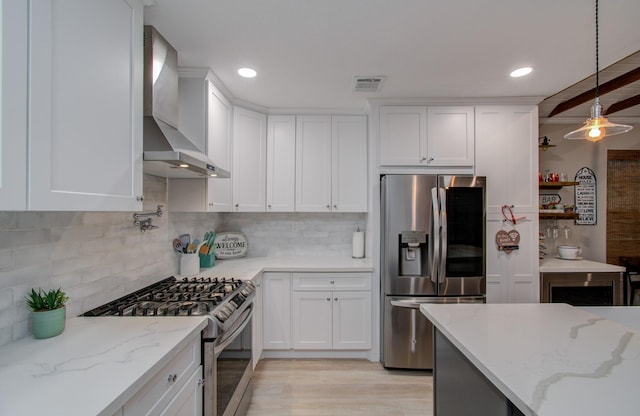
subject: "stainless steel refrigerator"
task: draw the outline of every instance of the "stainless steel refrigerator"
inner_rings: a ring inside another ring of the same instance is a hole
[[[485,195],[486,178],[477,176],[399,175],[381,176],[381,297],[383,316],[382,323],[382,362],[386,368],[433,369],[432,325],[418,309],[421,303],[482,303],[486,302]]]

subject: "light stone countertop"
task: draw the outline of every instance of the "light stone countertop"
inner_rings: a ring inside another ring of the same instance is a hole
[[[75,317],[67,320],[65,331],[57,337],[41,340],[28,337],[0,348],[0,415],[30,415],[63,414],[67,416],[111,416],[197,333],[207,325],[207,317]],[[371,259],[353,259],[349,257],[252,257],[229,260],[217,260],[214,267],[200,271],[197,276],[228,277],[251,280],[264,271],[298,272],[369,272],[373,270]]]
[[[369,272],[373,270],[372,260],[370,258],[356,259],[348,257],[306,256],[298,257],[248,257],[236,259],[218,260],[212,268],[203,269],[196,275],[207,277],[222,277],[237,278],[245,280],[251,280],[263,272],[356,272],[360,271]]]
[[[98,415],[111,416],[170,359],[207,325],[207,317],[75,317],[67,321],[64,332],[59,336],[41,340],[26,338],[0,348],[0,415],[28,416],[43,415],[88,416]]]
[[[553,257],[540,259],[540,265],[539,269],[540,273],[550,272],[561,272],[559,273],[568,272],[625,272],[625,267],[586,260],[566,260]]]
[[[640,408],[640,395],[638,391],[638,377],[640,373],[640,333],[634,329],[603,317],[614,319],[622,322],[626,319],[640,321],[640,307],[621,310],[602,308],[578,308],[563,304],[435,304],[421,305],[421,310],[448,339],[513,403],[526,415],[547,416],[567,415],[596,416],[608,414],[636,415]]]

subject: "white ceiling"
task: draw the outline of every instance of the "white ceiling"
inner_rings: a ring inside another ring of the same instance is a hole
[[[145,23],[153,25],[178,50],[180,66],[209,67],[235,98],[273,110],[293,108],[352,110],[364,109],[366,98],[434,98],[549,97],[595,73],[595,2],[583,0],[201,0],[146,0],[152,5],[145,8]],[[640,50],[640,0],[600,0],[600,69],[604,68]],[[381,91],[376,93],[353,93],[354,76],[386,75]],[[509,71],[524,65],[534,67],[534,72],[528,77],[517,79],[509,78]],[[251,66],[259,72],[255,79],[241,79],[235,72],[240,66]]]

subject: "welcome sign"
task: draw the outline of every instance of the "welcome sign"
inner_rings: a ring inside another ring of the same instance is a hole
[[[243,257],[247,255],[248,249],[248,242],[245,235],[240,232],[223,232],[216,235],[213,246],[216,258],[221,259],[227,259]]]

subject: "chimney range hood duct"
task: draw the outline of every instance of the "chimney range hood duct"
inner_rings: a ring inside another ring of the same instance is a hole
[[[186,137],[177,129],[178,123],[178,82],[177,51],[151,26],[144,26],[144,106],[143,145],[144,173],[169,178],[205,178],[210,177],[229,178],[229,172],[218,167]]]

